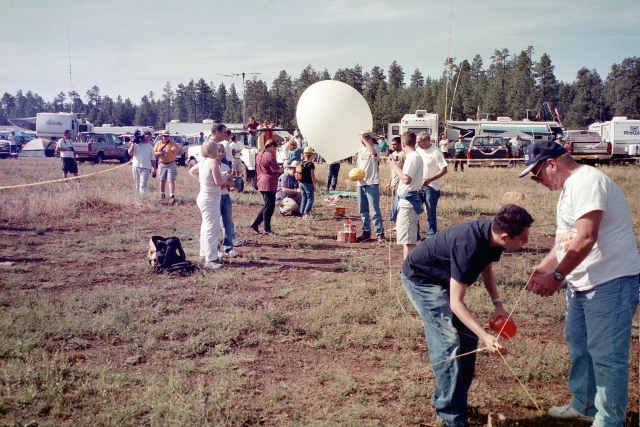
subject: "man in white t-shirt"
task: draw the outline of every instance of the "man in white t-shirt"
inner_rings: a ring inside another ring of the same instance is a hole
[[[418,227],[419,215],[422,211],[422,200],[420,192],[421,191],[423,176],[423,162],[421,157],[416,151],[416,135],[411,130],[403,133],[401,139],[403,150],[405,154],[404,162],[389,160],[392,174],[399,178],[399,182],[397,190],[398,201],[396,223],[396,238],[397,244],[403,245],[403,259],[406,259],[407,256],[417,243]]]
[[[240,153],[240,157],[246,169],[246,179],[248,183],[251,182],[254,188],[257,189],[256,182],[256,160],[257,148],[253,146],[249,145],[250,146],[244,146]]]
[[[150,131],[146,131],[141,136],[137,130],[128,147],[128,153],[132,160],[132,171],[135,187],[141,196],[143,196],[147,188],[148,181],[152,168],[152,162],[154,158],[153,148],[150,142],[152,136]]]
[[[527,166],[519,176],[523,177],[531,171],[533,180],[542,184],[550,190],[561,190],[556,209],[557,221],[555,243],[550,252],[535,268],[527,288],[542,296],[550,296],[567,281],[567,309],[565,333],[571,359],[568,384],[574,398],[566,405],[550,408],[549,413],[552,417],[589,421],[598,426],[622,426],[625,422],[628,394],[628,366],[632,320],[638,304],[639,290],[640,256],[633,231],[630,211],[624,192],[606,175],[594,167],[577,164],[562,146],[552,141],[540,141],[529,146]]]
[[[357,167],[365,171],[365,179],[358,181],[358,192],[359,210],[363,224],[362,229],[362,235],[357,238],[358,242],[370,240],[371,236],[371,221],[369,215],[370,211],[373,211],[373,219],[376,236],[376,240],[380,241],[384,241],[384,233],[382,217],[379,204],[379,174],[378,153],[374,145],[373,133],[366,132],[361,135],[362,148],[358,151],[357,160]]]
[[[441,136],[441,141],[440,139],[439,146],[440,150],[442,153],[444,158],[447,158],[449,155],[449,142],[447,138],[446,139],[446,134],[443,133]]]
[[[62,162],[62,170],[65,178],[67,178],[69,172],[75,176],[78,176],[78,171],[77,164],[75,160],[75,151],[73,146],[73,142],[70,130],[65,130],[63,138],[59,139],[56,145],[56,150],[59,154]]]
[[[447,163],[438,147],[432,144],[429,136],[425,131],[418,133],[416,150],[421,157],[423,161],[422,199],[426,206],[427,224],[427,232],[426,237],[432,237],[437,231],[437,205],[440,195],[440,186],[438,179],[447,173]]]

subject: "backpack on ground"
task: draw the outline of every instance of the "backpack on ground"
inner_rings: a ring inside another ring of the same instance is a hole
[[[179,238],[174,236],[165,238],[161,236],[152,236],[149,242],[148,261],[154,271],[159,273],[164,271],[171,272],[177,272],[181,274],[189,274],[196,270],[197,266],[186,260],[185,254],[180,242]]]

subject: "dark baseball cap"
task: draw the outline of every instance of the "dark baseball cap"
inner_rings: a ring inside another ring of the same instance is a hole
[[[551,158],[556,158],[566,153],[566,150],[559,144],[553,141],[539,141],[529,145],[527,152],[528,154],[528,158],[525,169],[520,173],[519,177],[521,178],[525,176],[541,161]]]

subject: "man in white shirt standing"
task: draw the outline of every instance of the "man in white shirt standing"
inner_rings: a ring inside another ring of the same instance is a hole
[[[69,172],[75,176],[78,176],[78,171],[77,164],[75,158],[75,153],[72,139],[70,130],[65,130],[63,138],[59,139],[56,145],[56,152],[58,152],[62,161],[62,170],[65,178],[67,178]]]
[[[240,158],[246,169],[246,177],[247,183],[251,183],[255,189],[257,189],[256,178],[256,160],[257,148],[250,145],[243,148],[240,153]]]
[[[539,141],[529,146],[527,166],[520,174],[520,178],[531,172],[533,180],[553,191],[560,190],[556,211],[557,221],[555,243],[548,255],[535,267],[528,285],[529,290],[542,296],[551,296],[567,281],[565,335],[571,359],[568,386],[574,398],[566,405],[549,408],[551,417],[589,421],[595,426],[621,426],[625,424],[628,397],[629,357],[632,323],[639,297],[640,256],[633,231],[630,210],[624,193],[609,177],[596,168],[579,164],[555,141]]]
[[[373,219],[376,236],[376,240],[380,241],[384,241],[384,233],[382,217],[379,204],[379,174],[378,153],[374,144],[374,140],[371,132],[366,132],[361,135],[362,148],[358,151],[357,160],[357,167],[365,171],[365,179],[358,181],[358,193],[359,209],[363,223],[362,230],[362,235],[357,238],[358,242],[370,240],[371,236],[371,221],[369,215],[370,211],[373,211]]]
[[[432,145],[429,134],[423,131],[418,134],[416,150],[423,160],[422,199],[426,206],[427,222],[427,238],[432,237],[437,231],[437,205],[440,195],[440,186],[438,179],[447,173],[447,163],[438,147]]]
[[[449,155],[449,142],[447,138],[445,133],[444,132],[441,136],[441,141],[440,139],[439,146],[440,150],[442,153],[444,158],[447,158]]]
[[[417,243],[418,227],[419,215],[422,211],[422,201],[420,191],[421,191],[423,175],[423,164],[421,156],[415,151],[416,147],[416,136],[411,130],[403,133],[401,141],[405,155],[404,164],[399,161],[389,160],[392,173],[399,178],[399,183],[397,191],[398,199],[396,225],[396,236],[397,244],[403,245],[403,259],[405,259]]]
[[[151,172],[153,158],[154,160],[153,148],[150,143],[151,137],[151,131],[146,131],[141,136],[137,130],[128,146],[128,153],[132,160],[132,171],[135,187],[141,196],[143,196],[147,188],[148,179]]]

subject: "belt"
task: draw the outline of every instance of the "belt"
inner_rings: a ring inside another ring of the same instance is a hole
[[[160,161],[161,164],[168,164],[175,163],[175,160],[168,162],[164,162]]]

